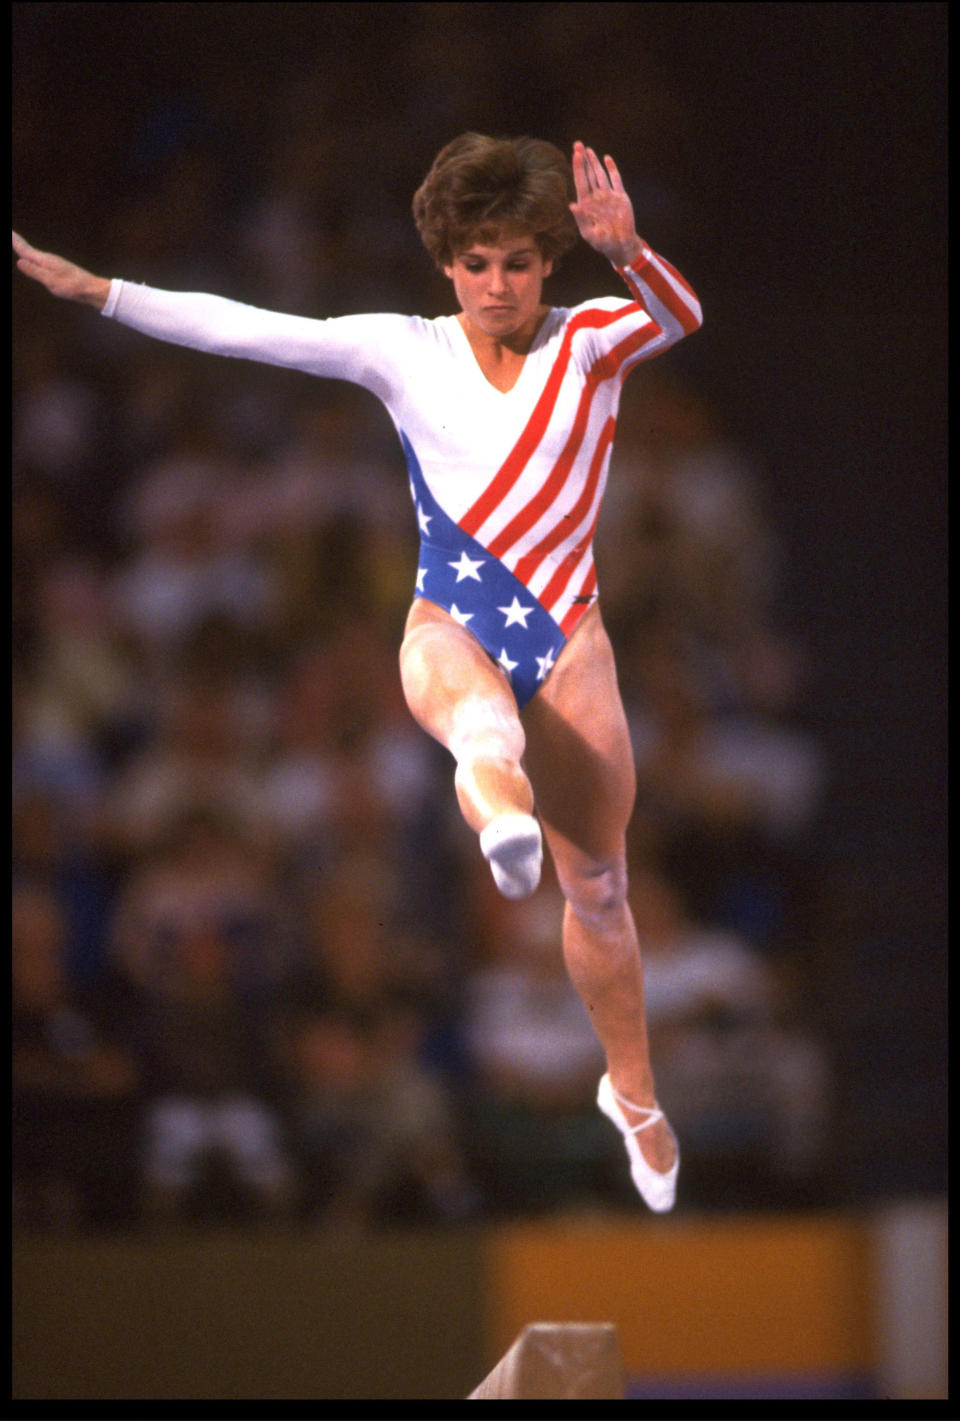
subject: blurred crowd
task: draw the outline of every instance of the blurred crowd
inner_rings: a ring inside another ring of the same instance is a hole
[[[562,967],[559,894],[551,878],[523,905],[502,901],[454,804],[451,761],[414,725],[401,699],[396,657],[416,566],[415,522],[393,429],[372,398],[347,386],[173,350],[20,286],[15,295],[13,506],[13,1157],[15,1222],[23,1228],[162,1227],[198,1220],[283,1221],[304,1226],[451,1223],[560,1209],[636,1208],[620,1140],[593,1103],[604,1058]],[[820,1199],[828,1186],[831,1064],[816,1019],[816,823],[826,769],[798,714],[811,668],[778,616],[787,554],[764,505],[762,480],[712,409],[668,359],[636,374],[627,387],[597,548],[602,606],[615,647],[638,763],[638,804],[631,832],[632,903],[642,942],[658,1094],[681,1139],[680,1208],[732,1208]],[[37,202],[49,229],[24,234],[110,275],[220,293],[303,314],[369,309],[449,310],[409,221],[409,199],[434,149],[398,165],[382,114],[336,125],[338,74],[328,68],[242,113],[233,90],[210,87],[201,114],[164,95],[119,140],[108,101],[89,116],[121,178],[94,234],[63,222],[74,177]],[[479,51],[455,96],[436,84],[420,121],[443,142],[490,79]],[[405,83],[451,39],[456,19],[427,38],[411,28]],[[602,99],[608,131],[635,121],[615,92]],[[564,9],[539,16],[558,57],[564,54]],[[361,149],[370,182],[348,187],[345,166]],[[242,173],[243,142],[260,119],[257,163]],[[564,290],[562,271],[548,297],[566,303],[589,293]],[[15,148],[36,136],[25,110]]]

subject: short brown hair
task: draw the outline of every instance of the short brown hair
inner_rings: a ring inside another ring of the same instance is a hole
[[[451,264],[456,254],[475,241],[493,243],[507,229],[533,234],[544,258],[555,262],[577,242],[578,232],[568,205],[575,197],[570,163],[560,149],[543,140],[528,137],[492,138],[470,131],[451,141],[439,153],[413,200],[413,217],[428,253],[441,269]]]

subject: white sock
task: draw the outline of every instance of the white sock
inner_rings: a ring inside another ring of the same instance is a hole
[[[529,814],[504,814],[492,820],[480,834],[481,851],[489,863],[498,889],[506,897],[516,899],[527,897],[534,892],[539,883],[542,861],[542,834],[537,820]]]

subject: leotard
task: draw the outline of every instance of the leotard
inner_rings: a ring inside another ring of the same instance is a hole
[[[379,398],[391,416],[404,450],[422,543],[414,596],[432,600],[468,629],[508,675],[519,707],[532,699],[597,591],[593,540],[608,470],[622,382],[634,365],[658,355],[701,324],[700,302],[671,264],[647,247],[630,267],[618,268],[631,299],[604,297],[569,308],[550,308],[510,392],[500,392],[485,378],[456,316],[431,319],[386,313],[318,319],[280,314],[210,295],[170,292],[114,280],[104,314],[153,337],[221,355],[251,359],[359,384]]]

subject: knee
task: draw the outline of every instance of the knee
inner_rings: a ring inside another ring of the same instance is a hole
[[[560,885],[570,909],[585,926],[598,932],[618,930],[627,902],[627,871],[625,857],[617,856],[598,859],[586,859],[559,871]]]
[[[452,714],[449,748],[459,763],[469,763],[477,759],[493,758],[510,762],[519,762],[524,752],[525,738],[519,718],[511,709],[483,694],[469,694],[459,700]]]

